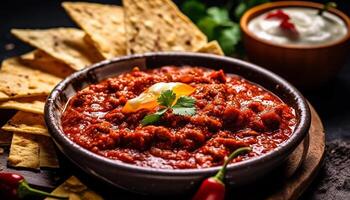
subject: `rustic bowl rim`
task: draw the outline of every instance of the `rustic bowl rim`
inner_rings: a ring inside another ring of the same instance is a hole
[[[243,32],[250,37],[264,44],[272,46],[281,48],[294,49],[308,49],[310,50],[327,48],[345,43],[350,39],[350,18],[346,14],[339,10],[335,8],[331,8],[327,11],[341,18],[345,24],[347,28],[347,34],[342,38],[338,40],[329,43],[317,45],[306,45],[301,44],[297,45],[289,44],[280,44],[265,40],[258,37],[250,31],[248,29],[248,24],[253,18],[270,10],[286,7],[303,7],[321,9],[324,5],[319,3],[306,1],[280,1],[276,2],[270,2],[259,5],[252,8],[245,12],[240,21],[240,25],[242,32]]]
[[[181,58],[202,59],[209,59],[225,61],[248,69],[255,73],[261,74],[276,82],[287,90],[295,102],[301,113],[299,122],[290,138],[275,149],[263,155],[239,162],[231,164],[227,167],[227,171],[232,170],[239,170],[248,169],[260,163],[268,162],[278,157],[292,152],[297,147],[307,134],[311,123],[311,115],[307,102],[298,90],[284,79],[270,71],[262,68],[250,63],[238,59],[201,53],[179,52],[155,52],[153,53],[137,54],[115,58],[97,63],[88,68],[78,71],[61,81],[53,90],[47,99],[45,106],[45,112],[44,114],[45,122],[53,138],[56,143],[63,143],[71,149],[68,150],[77,152],[83,156],[88,156],[97,162],[101,162],[109,166],[114,167],[131,172],[162,176],[177,176],[208,175],[216,173],[220,168],[220,166],[206,168],[188,169],[162,169],[137,166],[108,158],[98,155],[82,147],[71,140],[66,136],[60,128],[60,123],[57,122],[54,117],[55,109],[54,103],[59,96],[60,92],[68,85],[80,76],[88,73],[96,69],[105,67],[112,63],[142,58],[155,59],[162,56],[177,56],[180,60]],[[73,162],[77,164],[74,160]]]

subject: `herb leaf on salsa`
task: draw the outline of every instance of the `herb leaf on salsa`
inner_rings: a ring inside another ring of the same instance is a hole
[[[155,123],[158,121],[159,121],[160,117],[169,109],[167,108],[163,108],[165,109],[158,110],[156,113],[148,115],[143,118],[141,122],[142,125],[154,124]]]
[[[195,104],[195,100],[193,97],[185,96],[180,96],[174,105],[173,104],[176,98],[176,94],[171,90],[166,90],[161,93],[157,100],[160,105],[165,107],[167,108],[163,108],[152,114],[147,115],[142,119],[141,123],[142,125],[146,125],[153,124],[160,120],[161,116],[170,109],[171,109],[174,114],[176,115],[187,116],[191,116],[195,114],[196,113]]]
[[[190,116],[194,115],[196,111],[194,106],[195,102],[195,100],[193,97],[183,96],[179,98],[174,106],[172,106],[173,113],[176,115],[187,116],[185,115],[190,115]]]
[[[173,109],[175,106],[180,107],[194,107],[195,101],[196,100],[192,97],[185,96],[181,96],[177,101],[175,105],[174,104]]]
[[[157,102],[161,105],[167,107],[171,107],[176,98],[176,94],[171,90],[165,90],[167,91],[163,91],[159,97],[158,96]]]

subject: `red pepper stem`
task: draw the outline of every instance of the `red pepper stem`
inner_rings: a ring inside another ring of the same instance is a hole
[[[20,182],[18,188],[18,193],[17,193],[19,198],[21,199],[27,196],[47,197],[49,197],[57,199],[67,199],[70,197],[66,196],[59,196],[55,195],[39,190],[32,188],[31,188],[25,180],[24,180]]]
[[[222,167],[221,168],[213,178],[220,181],[220,182],[224,182],[223,181],[225,174],[227,165],[229,164],[232,159],[245,152],[247,152],[251,151],[251,148],[249,147],[242,147],[237,149],[229,155],[229,156],[225,161]]]

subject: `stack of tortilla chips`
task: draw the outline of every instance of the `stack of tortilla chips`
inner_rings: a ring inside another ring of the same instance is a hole
[[[89,66],[99,61],[129,54],[162,51],[184,51],[208,53],[224,55],[216,40],[208,43],[206,36],[183,14],[179,10],[171,0],[123,0],[123,6],[109,5],[93,3],[73,2],[64,2],[62,6],[73,20],[82,29],[72,28],[26,29],[11,29],[12,34],[19,39],[35,48],[32,52],[2,61],[0,73],[0,109],[14,109],[18,111],[2,128],[1,136],[12,132],[13,134],[8,161],[9,166],[34,169],[45,167],[55,168],[59,167],[53,143],[45,126],[43,117],[45,100],[56,84],[71,73]]]
[[[98,194],[90,189],[74,176],[72,176],[54,190],[51,194],[57,195],[60,196],[68,196],[70,200],[103,200],[103,198]],[[45,200],[57,200],[54,198],[45,198]]]
[[[54,147],[48,132],[45,126],[43,118],[45,99],[52,89],[61,79],[53,74],[50,74],[22,63],[20,58],[10,58],[3,61],[0,72],[0,109],[14,109],[19,111],[1,128],[6,132],[1,134],[14,133],[13,134],[8,162],[9,166],[36,169],[43,167],[58,168],[58,163]]]

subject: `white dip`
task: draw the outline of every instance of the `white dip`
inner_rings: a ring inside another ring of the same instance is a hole
[[[267,14],[272,12],[276,12],[276,10],[272,10],[257,17],[251,20],[248,25],[248,30],[255,35],[260,38],[275,43],[281,44],[304,45],[318,45],[330,43],[334,41],[339,40],[345,36],[348,31],[345,24],[342,19],[335,15],[331,13],[327,12],[323,12],[322,16],[318,15],[318,10],[311,8],[290,7],[280,9],[289,16],[291,21],[296,27],[298,33],[298,37],[294,38],[288,37],[288,34],[279,27],[281,20],[277,19],[266,19]]]

